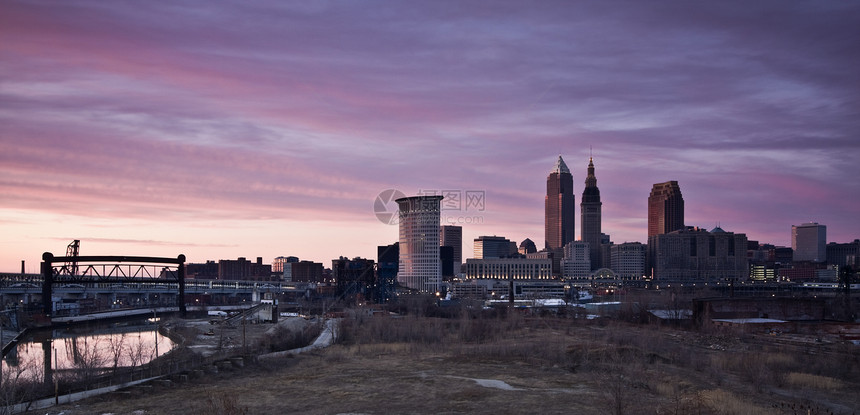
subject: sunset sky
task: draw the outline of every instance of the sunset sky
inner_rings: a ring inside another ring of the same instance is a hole
[[[398,228],[378,221],[373,202],[387,188],[411,195],[431,190],[484,191],[484,210],[449,209],[445,220],[479,222],[464,225],[464,257],[471,257],[472,239],[480,235],[502,235],[518,242],[528,237],[542,248],[546,177],[561,153],[573,173],[577,205],[581,198],[589,155],[593,154],[603,205],[603,229],[617,243],[646,240],[647,197],[653,183],[678,180],[686,203],[686,224],[745,233],[750,239],[790,246],[790,225],[813,221],[827,225],[828,242],[848,242],[860,237],[860,5],[849,1],[513,1],[0,1],[0,272],[37,271],[42,252],[64,255],[67,243],[80,238],[82,255],[187,256],[190,262],[292,255],[330,265],[339,256],[376,258],[376,246],[397,241]]]

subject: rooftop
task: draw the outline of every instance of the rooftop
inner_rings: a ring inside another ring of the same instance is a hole
[[[554,168],[551,172],[552,173],[565,173],[570,174],[570,170],[568,168],[561,155],[559,155],[557,162]]]

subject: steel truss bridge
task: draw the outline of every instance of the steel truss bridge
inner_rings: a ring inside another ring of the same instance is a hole
[[[52,296],[74,303],[85,298],[111,298],[111,296],[120,296],[128,300],[135,298],[151,299],[154,297],[160,301],[154,303],[145,301],[137,305],[133,302],[112,310],[165,308],[178,303],[179,281],[159,278],[123,279],[124,280],[91,278],[84,281],[63,278],[54,278]],[[234,280],[192,280],[185,280],[185,303],[190,311],[198,304],[195,300],[200,297],[210,296],[229,297],[246,297],[251,301],[267,293],[300,296],[310,295],[318,288],[316,283],[300,282]],[[0,297],[7,303],[42,303],[41,297],[44,280],[43,274],[0,273]],[[52,320],[66,318],[71,310],[65,308],[60,309],[61,304],[57,303]],[[80,308],[81,315],[88,314]],[[108,311],[102,307],[98,312]],[[128,273],[126,263],[124,272]],[[206,304],[210,306],[218,304]]]
[[[53,293],[55,284],[67,286],[75,284],[82,286],[96,284],[150,283],[154,281],[175,282],[178,291],[177,305],[182,316],[186,316],[185,291],[185,257],[182,253],[175,258],[131,256],[78,256],[75,252],[70,255],[58,257],[49,252],[45,252],[42,257],[43,261],[41,265],[43,312],[49,319],[53,312]]]
[[[186,295],[214,293],[251,293],[255,291],[260,292],[287,293],[302,293],[308,290],[314,290],[317,284],[304,282],[288,282],[245,280],[185,280]],[[74,283],[60,283],[54,287],[53,293],[69,293],[84,292],[101,293],[112,292],[116,293],[159,292],[178,292],[178,283],[174,281],[169,281],[154,279],[150,281],[143,281],[119,283],[90,283],[86,284]],[[12,294],[41,294],[43,279],[40,274],[0,273],[0,292]]]

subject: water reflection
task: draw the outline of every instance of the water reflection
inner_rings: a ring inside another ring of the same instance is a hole
[[[27,340],[11,350],[2,361],[3,379],[25,379],[33,381],[42,380],[47,383],[54,382],[55,378],[84,379],[119,369],[138,367],[170,351],[175,347],[175,343],[157,332],[157,325],[150,322],[137,322],[137,323],[72,330],[58,330],[35,332]]]

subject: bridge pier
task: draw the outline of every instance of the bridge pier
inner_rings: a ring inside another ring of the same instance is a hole
[[[54,257],[50,252],[45,252],[43,255],[43,262],[41,267],[43,279],[42,290],[43,312],[48,319],[51,317],[53,309],[52,293],[54,272],[52,264]]]
[[[44,373],[44,382],[47,386],[53,383],[53,377],[52,354],[52,343],[50,339],[46,339],[41,342],[43,351],[44,361],[43,359]]]

